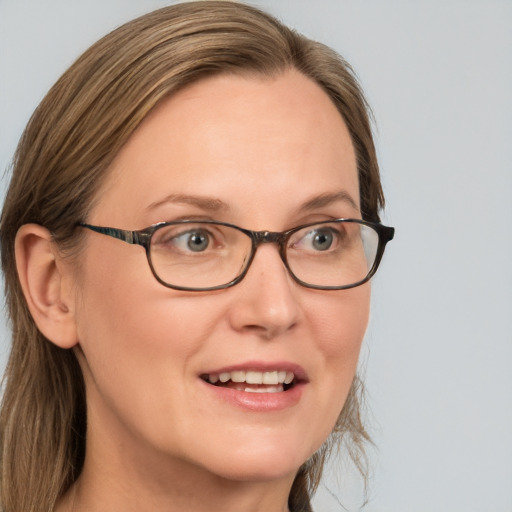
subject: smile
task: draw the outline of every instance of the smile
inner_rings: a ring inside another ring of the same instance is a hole
[[[212,373],[201,375],[201,378],[206,382],[215,386],[252,393],[277,393],[286,391],[292,387],[295,383],[296,378],[294,372],[285,370],[271,371],[238,370],[228,372]]]

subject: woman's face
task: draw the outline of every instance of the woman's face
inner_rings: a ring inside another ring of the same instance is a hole
[[[77,283],[76,320],[80,360],[86,382],[88,405],[88,461],[102,459],[145,475],[193,471],[239,480],[292,479],[300,465],[321,446],[336,422],[352,382],[369,312],[369,284],[343,291],[318,291],[299,286],[288,274],[274,244],[261,245],[245,278],[237,286],[214,292],[188,292],[169,289],[158,283],[150,271],[144,249],[97,233],[87,232]],[[168,99],[147,118],[118,155],[88,220],[92,224],[136,231],[159,222],[187,218],[213,219],[255,230],[283,231],[304,223],[343,217],[360,218],[358,181],[354,151],[345,124],[326,94],[313,82],[293,70],[275,78],[220,76],[200,81]],[[205,381],[205,376],[235,371],[292,372],[300,382],[287,391],[255,393],[216,386]]]

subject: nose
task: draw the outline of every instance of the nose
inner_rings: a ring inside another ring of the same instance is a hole
[[[294,282],[286,269],[275,244],[264,244],[259,246],[246,276],[237,286],[232,288],[235,296],[230,312],[230,323],[234,330],[241,332],[253,332],[265,339],[272,339],[294,328],[299,319],[299,306],[297,294],[299,285]]]

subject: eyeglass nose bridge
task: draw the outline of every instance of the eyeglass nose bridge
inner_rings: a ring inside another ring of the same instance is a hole
[[[281,247],[286,237],[286,234],[278,232],[260,231],[251,231],[254,242],[254,247],[256,248],[263,243],[276,243]]]
[[[249,231],[252,237],[253,243],[253,257],[257,249],[261,244],[269,243],[277,245],[279,253],[286,267],[289,270],[288,264],[285,252],[285,247],[286,241],[288,237],[288,233],[279,232],[263,231]]]
[[[265,231],[253,231],[247,230],[251,237],[253,242],[252,249],[252,253],[247,263],[247,267],[241,278],[244,277],[252,263],[257,250],[260,245],[269,243],[277,245],[279,255],[287,271],[294,277],[287,260],[285,246],[288,235],[288,233]]]

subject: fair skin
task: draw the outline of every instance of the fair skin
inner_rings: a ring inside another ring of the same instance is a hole
[[[31,312],[43,333],[59,346],[76,350],[87,388],[88,428],[84,469],[76,484],[60,503],[57,511],[217,511],[286,512],[289,491],[299,466],[318,449],[332,430],[350,388],[369,314],[369,285],[338,291],[318,291],[299,286],[288,274],[274,244],[260,246],[247,276],[235,287],[213,292],[174,291],[159,284],[150,271],[143,248],[88,231],[78,267],[61,258],[43,228],[29,224],[21,229],[17,241],[18,267]],[[343,217],[361,218],[355,155],[345,124],[328,97],[317,85],[293,70],[274,78],[219,76],[198,82],[170,98],[149,115],[116,158],[87,222],[134,231],[159,222],[194,217],[223,221],[254,230],[284,231],[300,224]],[[251,370],[291,370],[301,375],[300,391],[257,395],[239,390],[237,399],[229,399],[201,378],[205,374],[236,367]]]

